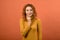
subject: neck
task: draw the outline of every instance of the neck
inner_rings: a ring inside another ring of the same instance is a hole
[[[31,17],[30,16],[26,16],[27,20],[31,20]]]

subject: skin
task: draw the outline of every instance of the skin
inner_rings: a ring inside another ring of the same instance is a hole
[[[31,17],[33,14],[33,9],[29,6],[27,7],[26,8],[26,17],[28,21],[28,26],[30,26],[31,22]]]

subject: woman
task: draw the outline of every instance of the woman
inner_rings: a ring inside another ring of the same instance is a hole
[[[23,8],[23,12],[22,16],[23,16],[20,20],[20,32],[23,38],[23,40],[42,40],[42,29],[41,31],[42,27],[41,29],[40,19],[37,18],[36,15],[37,17],[36,12],[34,6],[32,4],[28,4]]]

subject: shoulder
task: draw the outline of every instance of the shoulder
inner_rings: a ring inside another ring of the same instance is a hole
[[[23,18],[20,18],[20,22],[23,21]]]
[[[41,21],[40,18],[37,18],[36,21],[39,22]]]

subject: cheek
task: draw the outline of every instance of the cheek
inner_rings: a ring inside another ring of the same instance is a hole
[[[26,15],[30,14],[28,13],[30,12],[26,11]]]
[[[26,13],[29,13],[27,10]]]
[[[30,15],[33,15],[33,11],[31,11]]]
[[[33,14],[33,11],[31,11],[31,14]]]

